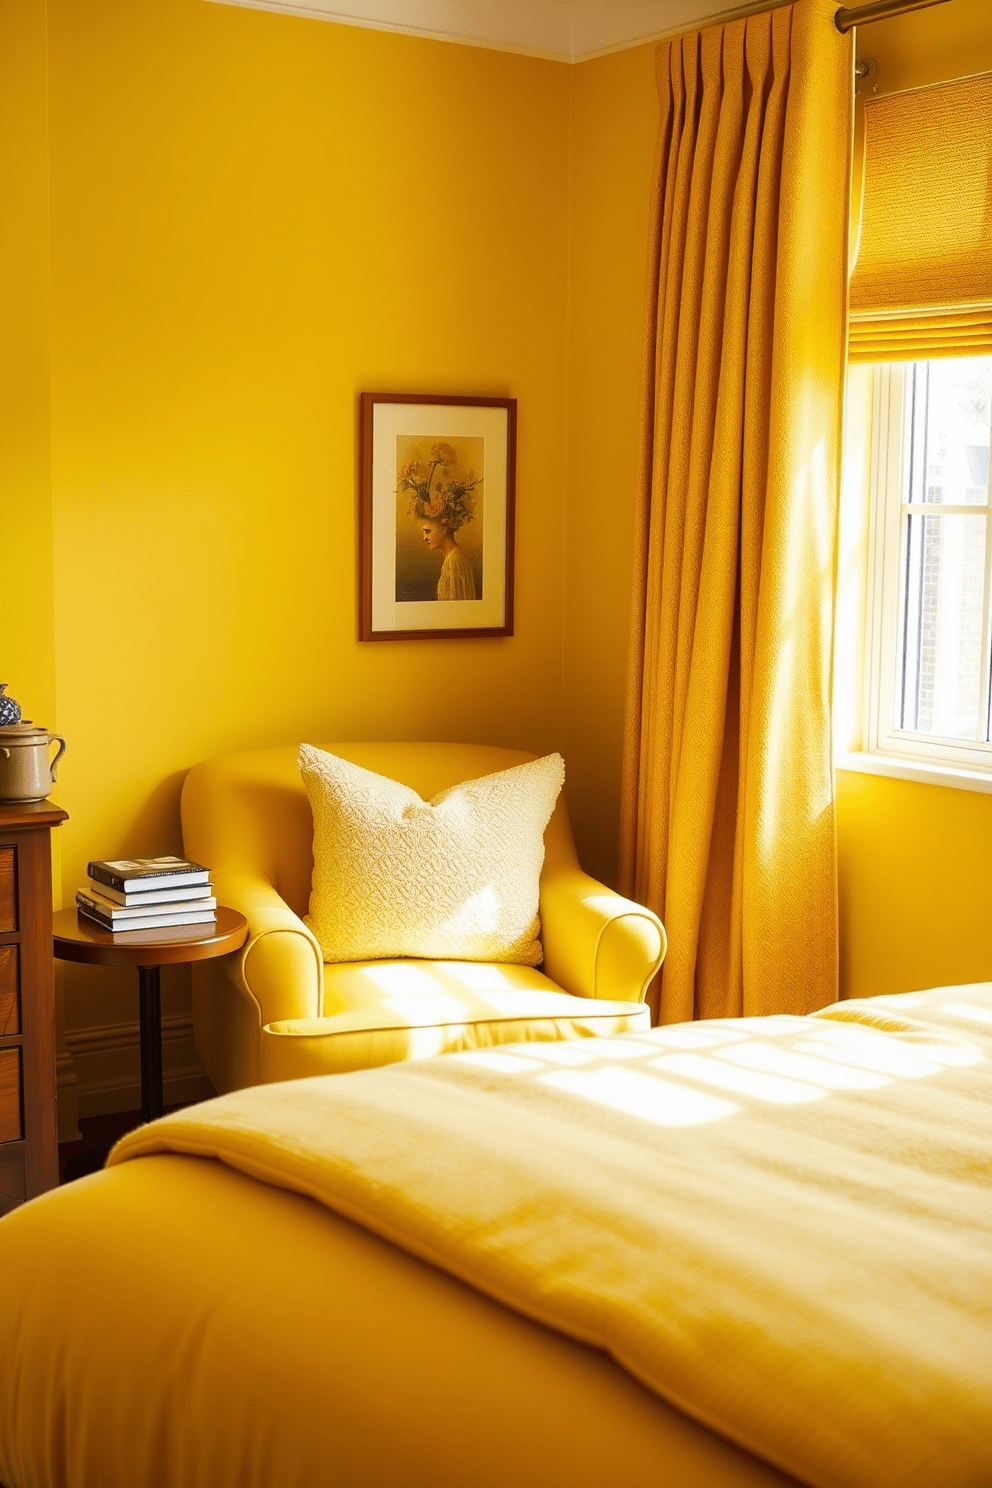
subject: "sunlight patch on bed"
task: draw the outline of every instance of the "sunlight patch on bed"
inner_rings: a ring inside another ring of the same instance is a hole
[[[600,1049],[601,1057],[625,1061],[630,1059],[646,1057],[654,1051],[650,1043],[622,1038],[622,1036],[613,1036],[609,1038],[608,1045]]]
[[[938,1073],[942,1065],[922,1057],[915,1049],[883,1037],[875,1039],[853,1039],[835,1042],[825,1039],[813,1039],[798,1041],[794,1047],[797,1052],[824,1058],[846,1066],[909,1079],[923,1078]]]
[[[660,1044],[675,1048],[692,1050],[713,1048],[723,1044],[740,1042],[746,1039],[747,1035],[741,1031],[722,1028],[712,1028],[705,1024],[693,1024],[691,1025],[674,1025],[653,1030],[650,1036],[653,1044]]]
[[[491,1072],[507,1074],[526,1073],[533,1074],[540,1067],[540,1062],[520,1055],[487,1050],[480,1051],[462,1051],[448,1057],[454,1060],[474,1065]]]
[[[941,1005],[940,1010],[953,1016],[983,1024],[992,1025],[992,1009],[961,1002],[951,1002]]]
[[[894,1036],[879,1029],[857,1024],[825,1022],[808,1027],[809,1040],[795,1047],[838,1059],[842,1056],[836,1051],[843,1049],[848,1057],[844,1061],[867,1068],[912,1078],[938,1073],[941,1068],[967,1066],[983,1060],[983,1056],[976,1046],[963,1040],[951,1043],[913,1033],[902,1037]]]
[[[741,1108],[726,1100],[629,1069],[605,1068],[589,1072],[563,1071],[538,1076],[539,1082],[609,1108],[664,1127],[682,1127],[707,1123],[733,1114]]]
[[[582,1039],[551,1043],[541,1043],[540,1048],[540,1059],[555,1064],[574,1066],[598,1062],[602,1057],[602,1051],[598,1046],[599,1041]],[[592,1048],[586,1048],[587,1044],[593,1044]]]
[[[747,1030],[726,1020],[658,1028],[644,1035],[517,1045],[511,1049],[467,1051],[452,1056],[494,1073],[530,1079],[664,1127],[690,1126],[722,1118],[746,1108],[710,1093],[713,1089],[767,1104],[784,1106],[812,1103],[836,1092],[873,1091],[901,1079],[920,1079],[940,1074],[944,1068],[982,1062],[983,1056],[973,1043],[911,1037],[911,1041],[862,1025],[815,1023],[785,1015],[782,1019],[755,1019]],[[777,1040],[785,1033],[800,1035],[787,1047]],[[628,1061],[647,1057],[645,1063],[631,1069]],[[766,1031],[776,1036],[774,1044],[763,1039]]]
[[[942,1067],[964,1067],[983,1062],[985,1057],[975,1045],[968,1043],[942,1044],[924,1041],[911,1046],[929,1061],[931,1060]]]
[[[651,1067],[670,1074],[690,1079],[748,1096],[767,1103],[782,1105],[802,1104],[823,1098],[827,1092],[819,1086],[760,1071],[718,1062],[697,1054],[686,1053],[660,1057],[651,1061]]]
[[[508,1073],[532,1072],[546,1068],[549,1063],[570,1066],[605,1064],[644,1057],[654,1052],[652,1045],[614,1037],[606,1039],[584,1039],[555,1042],[537,1042],[524,1047],[515,1047],[510,1055],[498,1050],[462,1051],[453,1057],[493,1070]]]
[[[801,1033],[808,1022],[805,1017],[783,1014],[765,1016],[751,1021],[751,1033],[761,1037],[782,1037],[787,1035]],[[734,1027],[734,1020],[726,1020],[728,1027]]]
[[[879,1088],[891,1083],[890,1077],[850,1067],[807,1054],[799,1054],[777,1046],[752,1041],[745,1044],[714,1050],[712,1057],[725,1060],[747,1067],[833,1089],[861,1090]]]

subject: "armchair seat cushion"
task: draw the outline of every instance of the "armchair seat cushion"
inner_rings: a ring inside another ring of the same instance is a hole
[[[449,961],[387,960],[325,965],[325,1016],[274,1021],[261,1030],[260,1072],[263,1082],[350,1071],[420,1057],[528,1041],[557,1041],[648,1030],[651,1021],[648,1009],[643,1003],[606,1001],[568,995],[537,969],[518,965]]]

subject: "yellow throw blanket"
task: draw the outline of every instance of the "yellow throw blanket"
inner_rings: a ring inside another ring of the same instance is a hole
[[[166,1150],[215,1158],[258,1179],[313,1198],[534,1319],[606,1351],[667,1401],[815,1488],[985,1488],[992,1480],[992,1212],[992,984],[837,1005],[810,1019],[787,1017],[680,1025],[633,1037],[516,1046],[240,1091],[139,1129],[117,1145],[110,1164]]]

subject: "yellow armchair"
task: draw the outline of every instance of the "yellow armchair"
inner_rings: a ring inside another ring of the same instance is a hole
[[[245,914],[250,935],[238,955],[193,967],[193,1009],[196,1049],[219,1093],[255,1083],[380,1065],[403,1059],[532,1039],[546,1041],[632,1031],[650,1024],[644,995],[666,952],[665,931],[655,915],[586,876],[579,867],[564,800],[560,798],[545,834],[545,862],[539,891],[544,970],[514,965],[403,960],[324,964],[319,945],[303,921],[310,895],[313,828],[310,806],[296,763],[297,747],[289,746],[220,757],[192,768],[181,796],[185,853],[211,867],[218,900]],[[478,745],[347,743],[320,746],[365,768],[401,781],[426,799],[451,786],[534,758],[524,752]]]

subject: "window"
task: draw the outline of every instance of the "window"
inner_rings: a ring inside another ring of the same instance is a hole
[[[992,688],[992,514],[990,510],[989,453],[992,418],[992,355],[885,364],[876,368],[873,468],[873,524],[869,614],[868,750],[992,774],[990,715]]]

